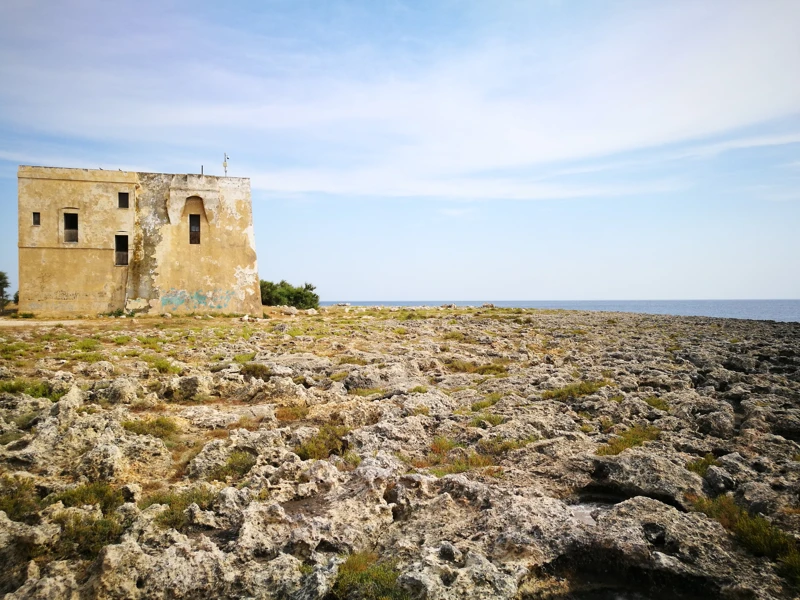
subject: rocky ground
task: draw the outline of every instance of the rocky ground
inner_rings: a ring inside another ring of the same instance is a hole
[[[800,374],[800,324],[566,311],[450,307],[412,310],[336,308],[312,315],[272,309],[267,319],[147,317],[4,327],[0,332],[0,588],[7,598],[792,598],[800,579]]]

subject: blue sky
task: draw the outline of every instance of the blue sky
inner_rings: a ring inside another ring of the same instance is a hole
[[[229,174],[251,178],[261,278],[315,283],[326,300],[800,298],[800,3],[793,1],[467,1],[395,1],[123,2],[6,0],[0,21],[0,212],[0,267],[17,286],[16,166],[22,164],[171,172],[221,173],[222,152],[231,155]]]

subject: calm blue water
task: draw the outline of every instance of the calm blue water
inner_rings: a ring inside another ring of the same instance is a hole
[[[643,313],[688,316],[696,316],[800,322],[800,300],[629,300],[573,301],[430,301],[346,301],[355,306],[439,306],[443,304],[455,304],[461,306],[479,306],[485,302],[489,302],[499,307],[512,308],[535,308]],[[321,302],[322,305],[333,305],[338,302]]]

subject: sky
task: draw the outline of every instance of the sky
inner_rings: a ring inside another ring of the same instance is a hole
[[[0,15],[0,266],[17,290],[17,166],[21,164],[166,172],[222,174],[223,151],[230,155],[228,175],[250,177],[260,278],[314,284],[323,300],[526,300],[800,298],[800,4],[797,0],[703,1],[486,0],[352,1],[259,0],[251,2],[58,0],[4,0]]]

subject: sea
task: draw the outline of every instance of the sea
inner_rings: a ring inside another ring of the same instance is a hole
[[[321,302],[320,304],[330,306],[344,302],[354,306],[439,306],[445,304],[454,304],[458,306],[480,306],[485,303],[491,303],[498,307],[513,308],[561,309],[583,311],[623,312],[685,316],[697,316],[791,322],[800,322],[800,299],[790,299],[788,300],[619,300],[515,301],[482,300],[462,301],[443,300],[411,301],[354,301],[350,300]]]

